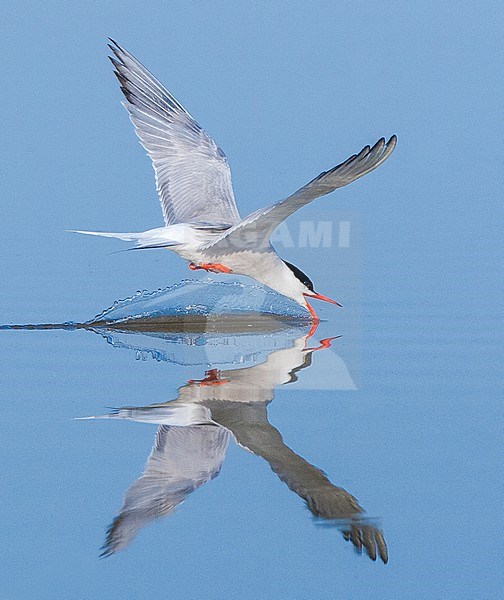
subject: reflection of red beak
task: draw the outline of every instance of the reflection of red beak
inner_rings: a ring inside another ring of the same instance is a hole
[[[338,307],[342,307],[342,305],[335,301],[323,295],[314,292],[312,293],[304,293],[305,296],[323,301],[337,305]]]

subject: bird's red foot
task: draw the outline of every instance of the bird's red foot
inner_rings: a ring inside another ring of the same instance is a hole
[[[208,272],[229,274],[233,272],[231,269],[219,263],[202,263],[199,265],[194,264],[196,263],[191,262],[188,267],[192,270],[197,270],[202,269]]]
[[[217,369],[211,369],[205,373],[205,378],[201,380],[194,380],[190,379],[188,383],[193,384],[197,384],[203,386],[211,386],[220,385],[230,382],[226,379],[220,379],[220,371]]]

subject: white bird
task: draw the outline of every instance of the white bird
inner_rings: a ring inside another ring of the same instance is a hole
[[[275,387],[297,381],[302,370],[311,366],[313,352],[330,348],[331,338],[323,339],[317,348],[305,348],[309,333],[303,330],[303,335],[293,340],[291,347],[272,351],[264,362],[250,367],[239,367],[221,371],[214,369],[207,371],[204,379],[190,380],[179,389],[177,398],[168,402],[135,407],[121,407],[104,416],[87,418],[112,418],[159,425],[154,444],[143,473],[127,490],[121,510],[108,530],[103,555],[109,555],[121,550],[129,543],[140,529],[154,519],[171,514],[190,494],[219,474],[225,457],[231,435],[239,446],[266,461],[277,476],[295,493],[304,500],[311,513],[323,522],[339,526],[346,540],[350,540],[358,551],[365,550],[374,561],[378,556],[385,562],[389,559],[382,531],[367,519],[363,518],[363,509],[352,495],[344,489],[333,484],[322,471],[302,458],[285,444],[279,431],[269,423],[266,406],[273,400]]]
[[[235,204],[230,171],[224,152],[178,102],[139,61],[111,39],[112,62],[126,100],[123,102],[143,146],[152,160],[165,226],[138,233],[114,233],[71,230],[78,233],[116,238],[136,243],[136,248],[167,248],[189,262],[189,268],[248,276],[305,307],[317,323],[318,318],[306,298],[314,298],[340,305],[335,301],[315,292],[311,280],[298,268],[280,258],[271,244],[270,237],[279,224],[297,210],[316,198],[348,184],[374,170],[388,158],[396,146],[396,135],[386,142],[382,137],[373,147],[367,146],[337,166],[321,174],[286,199],[259,210],[242,219]]]

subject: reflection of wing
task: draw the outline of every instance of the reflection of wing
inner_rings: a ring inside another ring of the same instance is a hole
[[[168,514],[184,501],[189,494],[206,482],[218,475],[225,456],[229,440],[229,434],[226,430],[214,425],[206,425],[183,427],[177,427],[162,425],[158,430],[154,446],[143,474],[127,491],[120,513],[114,520],[108,531],[104,548],[103,555],[109,555],[124,548],[141,528],[151,520]]]
[[[293,341],[291,348],[282,348],[269,354],[266,361],[251,367],[223,370],[211,369],[203,379],[191,380],[180,388],[177,399],[169,402],[147,406],[118,409],[107,417],[162,424],[158,433],[157,441],[144,473],[127,492],[123,507],[109,530],[104,553],[110,554],[124,547],[141,527],[152,519],[169,513],[195,489],[219,472],[231,432],[239,445],[266,460],[277,475],[293,491],[303,499],[314,516],[340,528],[345,538],[360,552],[363,548],[374,561],[377,556],[387,563],[387,549],[381,530],[363,517],[363,510],[354,497],[345,490],[332,484],[322,471],[310,464],[285,445],[279,432],[268,422],[266,408],[273,398],[275,386],[295,381],[300,371],[310,366],[314,351],[329,347],[329,338],[315,348],[306,349],[306,334]]]
[[[123,104],[128,111],[136,132],[152,161],[155,173],[158,192],[166,225],[179,223],[200,222],[229,225],[240,221],[234,198],[229,167],[224,153],[174,98],[139,61],[113,41],[111,49],[115,56],[112,60],[126,100]]]
[[[381,531],[358,517],[364,512],[355,498],[343,489],[333,485],[322,471],[310,464],[285,445],[279,432],[268,422],[265,404],[220,406],[216,404],[211,406],[212,419],[230,431],[241,446],[266,460],[272,469],[287,486],[304,500],[314,516],[327,520],[343,522],[341,526],[345,539],[350,539],[358,551],[364,547],[369,556],[374,560],[378,554],[384,563],[388,560],[385,542]]]

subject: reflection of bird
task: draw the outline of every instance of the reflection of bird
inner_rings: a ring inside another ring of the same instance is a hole
[[[368,146],[330,170],[322,173],[296,192],[282,201],[257,211],[243,219],[239,215],[234,198],[229,167],[224,153],[166,89],[128,52],[114,42],[110,47],[115,56],[111,59],[126,100],[123,104],[128,111],[142,144],[152,160],[164,218],[166,226],[139,233],[78,232],[109,237],[135,242],[137,248],[168,248],[190,262],[190,269],[204,269],[208,271],[247,275],[304,306],[316,321],[316,315],[307,302],[306,297],[337,303],[315,292],[311,281],[301,270],[279,258],[270,242],[270,237],[278,225],[293,213],[316,198],[348,184],[372,171],[387,159],[396,145],[396,137],[392,136],[387,143],[382,137],[372,148]]]
[[[229,431],[211,424],[203,424],[194,426],[180,427],[161,425],[157,432],[154,445],[143,474],[127,491],[120,514],[115,518],[108,531],[103,554],[108,555],[123,549],[131,540],[140,528],[153,519],[168,514],[192,492],[207,481],[217,476],[225,456],[229,440]]]
[[[127,407],[116,410],[106,417],[160,424],[154,446],[143,474],[128,490],[121,510],[109,529],[104,551],[105,556],[123,548],[141,527],[154,518],[168,514],[194,490],[218,474],[225,455],[230,433],[241,447],[266,460],[272,469],[287,486],[304,500],[314,516],[338,525],[346,539],[350,539],[358,551],[364,549],[373,560],[378,556],[387,563],[387,550],[381,531],[361,517],[363,511],[355,498],[343,489],[333,485],[322,471],[310,464],[285,445],[279,432],[268,422],[266,406],[273,398],[275,386],[296,381],[299,371],[311,365],[313,351],[329,347],[331,340],[325,340],[316,348],[305,349],[307,334],[293,341],[292,347],[271,352],[265,362],[252,367],[221,371],[209,370],[204,379],[190,381],[179,389],[178,397],[174,401],[142,407]]]

